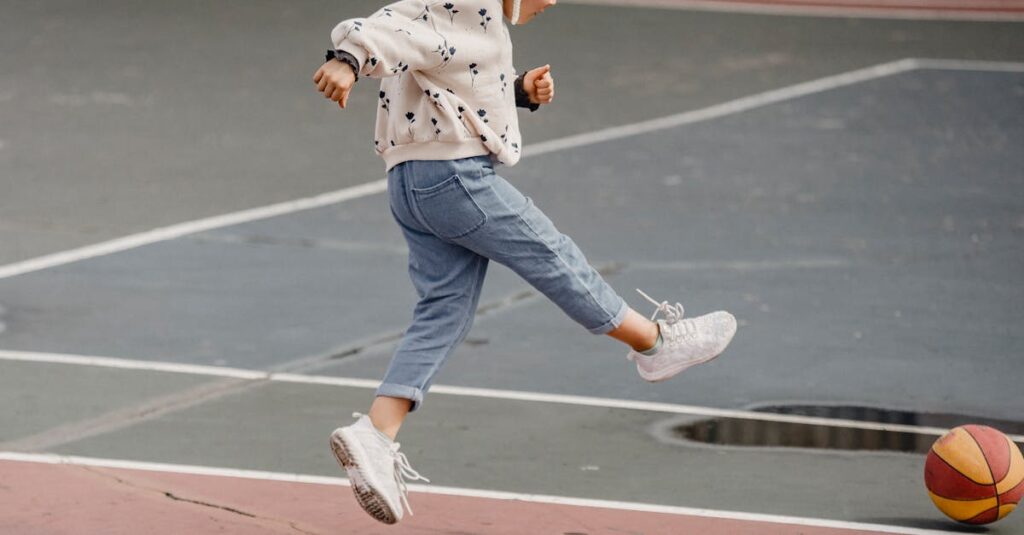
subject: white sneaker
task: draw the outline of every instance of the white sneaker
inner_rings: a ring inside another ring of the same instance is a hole
[[[352,414],[359,419],[349,426],[341,427],[332,432],[330,441],[333,452],[340,465],[347,471],[353,491],[360,506],[377,520],[387,524],[397,523],[403,516],[403,506],[411,514],[404,477],[430,482],[412,469],[405,454],[398,452],[400,444],[391,440],[387,435],[375,428],[368,416],[357,413]]]
[[[637,288],[639,293],[658,307],[650,319],[654,320],[658,312],[665,312],[666,320],[657,319],[663,341],[660,349],[653,355],[649,356],[633,350],[626,355],[628,359],[636,362],[638,372],[642,378],[650,382],[664,381],[692,366],[710,361],[722,353],[733,337],[737,329],[736,318],[726,311],[719,311],[695,318],[682,319],[684,309],[678,301],[673,307],[666,301],[659,303]]]

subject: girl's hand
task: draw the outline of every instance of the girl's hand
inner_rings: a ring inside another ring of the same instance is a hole
[[[531,102],[535,104],[547,104],[553,101],[554,93],[554,84],[553,79],[550,73],[550,65],[547,65],[528,71],[524,77],[523,88],[528,95]]]
[[[320,67],[314,75],[313,81],[317,86],[319,91],[323,93],[325,97],[334,101],[342,108],[346,107],[348,96],[355,81],[355,75],[351,67],[348,63],[335,59],[331,59]]]

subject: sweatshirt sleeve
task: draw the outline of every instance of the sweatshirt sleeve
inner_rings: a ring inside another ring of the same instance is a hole
[[[335,49],[351,54],[360,64],[359,74],[375,78],[393,76],[409,70],[425,70],[441,65],[449,50],[443,35],[435,29],[433,18],[426,10],[421,0],[400,0],[382,8],[369,17],[348,19],[336,24],[331,33],[331,40]]]

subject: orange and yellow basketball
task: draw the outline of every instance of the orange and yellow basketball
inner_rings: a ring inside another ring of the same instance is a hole
[[[1024,457],[1016,444],[998,430],[983,425],[965,425],[953,429],[934,443],[927,457],[925,468],[925,483],[931,499],[942,512],[954,520],[969,524],[987,524],[1003,518],[1014,509],[1024,493]]]

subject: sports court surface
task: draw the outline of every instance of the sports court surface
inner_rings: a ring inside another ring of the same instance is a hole
[[[495,170],[531,197],[640,313],[652,308],[633,289],[686,306],[688,316],[723,308],[737,315],[741,329],[723,357],[656,386],[639,379],[617,341],[590,335],[511,271],[492,261],[476,322],[398,438],[403,452],[431,484],[412,487],[413,516],[389,529],[359,510],[326,442],[329,432],[364,410],[416,303],[402,237],[387,208],[382,163],[371,151],[376,82],[360,81],[344,112],[315,94],[309,81],[334,22],[371,12],[383,2],[10,3],[0,21],[0,72],[0,533],[200,533],[725,534],[1024,533],[1024,512],[982,529],[947,522],[926,496],[921,453],[708,445],[675,438],[673,426],[702,419],[819,424],[815,432],[836,437],[884,427],[934,441],[943,427],[773,414],[752,409],[776,404],[851,405],[1024,422],[1024,24],[1024,2],[652,2],[563,2],[512,33],[519,70],[550,63],[558,90],[553,104],[519,114],[526,146],[520,164]]]

